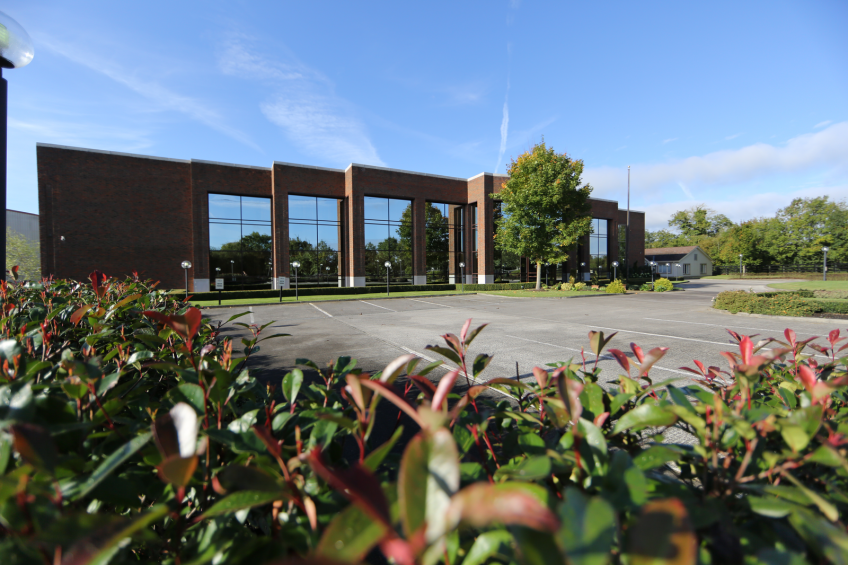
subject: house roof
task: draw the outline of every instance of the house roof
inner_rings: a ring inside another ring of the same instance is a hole
[[[706,255],[706,253],[697,246],[681,246],[679,247],[669,247],[663,248],[645,249],[645,258],[656,261],[675,261],[681,259],[693,251],[698,249]]]

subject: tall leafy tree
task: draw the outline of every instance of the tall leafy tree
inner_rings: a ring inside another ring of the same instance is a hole
[[[669,226],[676,229],[680,232],[681,245],[697,245],[704,237],[713,237],[732,226],[733,222],[725,216],[714,211],[701,204],[685,210],[676,212],[669,221]]]
[[[648,249],[670,247],[674,247],[679,245],[680,236],[667,230],[659,230],[655,231],[645,231],[645,248]]]
[[[543,262],[559,263],[567,259],[569,250],[575,246],[581,237],[591,232],[590,206],[588,200],[593,187],[582,182],[583,161],[570,158],[566,153],[558,154],[542,142],[512,161],[508,169],[509,179],[503,186],[501,192],[492,196],[502,201],[503,218],[498,224],[495,243],[503,250],[527,257],[537,263],[536,289],[541,290],[541,271]]]
[[[6,264],[9,269],[16,265],[20,268],[19,273],[19,277],[24,280],[39,280],[41,276],[40,248],[38,241],[30,241],[21,234],[12,229],[7,227],[6,240]]]

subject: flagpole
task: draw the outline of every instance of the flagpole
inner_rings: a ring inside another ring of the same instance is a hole
[[[627,210],[626,225],[625,248],[625,261],[624,263],[627,267],[627,272],[629,276],[629,254],[630,232],[629,228],[630,224],[630,166],[628,166],[627,196]]]

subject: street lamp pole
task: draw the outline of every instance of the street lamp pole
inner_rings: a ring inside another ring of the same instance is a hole
[[[234,281],[235,281],[234,274],[234,260],[231,260],[231,280]]]
[[[739,266],[740,278],[744,277],[743,276],[743,272],[742,265],[743,254],[740,253],[739,256]]]
[[[389,275],[389,271],[391,267],[391,262],[387,261],[383,264],[386,268],[386,276],[387,292],[387,296],[390,296],[390,291],[389,282],[390,278]]]
[[[296,297],[296,301],[299,301],[298,280],[298,268],[300,267],[300,263],[296,261],[291,263],[295,270],[295,283]]]
[[[459,264],[461,277],[460,275],[461,285],[461,292],[464,292],[464,270],[465,264],[464,262],[460,262]]]
[[[184,269],[185,275],[185,294],[187,300],[188,298],[188,269],[190,269],[192,265],[191,262],[187,261],[183,261],[180,266]]]
[[[612,264],[614,268],[614,279],[612,280],[617,280],[617,267],[619,266],[619,262],[618,261],[614,261]]]
[[[4,281],[7,267],[6,262],[6,231],[7,183],[7,123],[8,101],[8,83],[2,76],[2,68],[10,69],[23,67],[31,61],[34,55],[33,45],[27,33],[15,20],[4,13],[0,11],[0,198],[3,210],[0,214],[0,226],[2,246],[3,277]]]
[[[827,253],[829,249],[829,248],[825,246],[822,249],[824,253],[823,268],[823,281],[827,281]]]
[[[654,269],[657,264],[656,262],[652,261],[651,260],[650,264],[652,279],[652,292],[654,289]]]

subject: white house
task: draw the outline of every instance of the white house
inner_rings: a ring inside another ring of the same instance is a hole
[[[645,259],[648,266],[652,261],[656,263],[656,272],[661,275],[666,276],[693,278],[712,275],[713,269],[713,263],[710,257],[698,246],[666,247],[665,248],[645,249]]]

